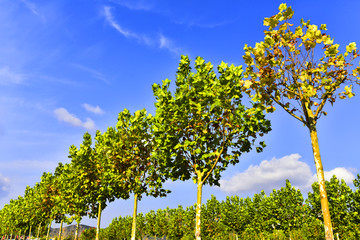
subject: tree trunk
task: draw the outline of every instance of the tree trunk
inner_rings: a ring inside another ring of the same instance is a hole
[[[78,236],[80,221],[77,221],[77,224],[75,234],[74,240],[78,240]]]
[[[97,225],[96,236],[96,240],[99,240],[100,222],[101,220],[101,210],[102,212],[101,207],[101,202],[98,202],[98,214]]]
[[[197,185],[198,183],[197,190],[197,196],[196,213],[196,221],[195,238],[197,240],[201,240],[201,211],[202,193],[202,183],[203,185],[201,174],[198,178],[198,180]]]
[[[46,240],[49,240],[49,236],[51,227],[52,220],[51,218],[48,226],[48,230],[47,233]]]
[[[63,220],[62,218],[60,225],[59,233],[59,237],[58,240],[61,240],[62,236],[62,232],[63,228],[62,230],[63,226]]]
[[[29,239],[31,239],[31,227],[33,226],[30,226],[29,233]]]
[[[38,229],[37,235],[37,239],[39,239],[39,236],[41,227],[41,223],[40,222]]]
[[[326,240],[332,240],[334,239],[329,208],[327,194],[325,187],[325,181],[323,168],[320,153],[317,134],[316,126],[310,126],[310,133],[313,152],[315,165],[316,166],[317,174],[317,178],[319,186],[320,199],[324,222],[325,232],[325,236]]]
[[[137,201],[138,195],[136,194],[134,194],[134,202],[133,217],[132,227],[131,240],[135,240],[136,234],[136,221],[137,209],[138,199]]]

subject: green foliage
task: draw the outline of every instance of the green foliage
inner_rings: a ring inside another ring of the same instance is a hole
[[[109,127],[103,135],[98,134],[96,138],[97,142],[96,148],[106,161],[103,165],[105,168],[105,174],[109,175],[109,180],[113,181],[115,190],[114,193],[117,197],[125,199],[129,197],[130,192],[138,195],[140,201],[143,194],[162,197],[166,196],[167,190],[162,189],[162,183],[166,180],[159,170],[160,168],[158,160],[153,156],[154,146],[155,142],[151,127],[153,122],[153,117],[147,114],[146,110],[136,111],[133,115],[126,109],[119,113],[118,120],[115,128]]]
[[[96,235],[96,229],[94,228],[90,228],[85,230],[81,233],[81,235],[80,239],[83,240],[94,240]]]
[[[229,66],[224,63],[218,66],[219,77],[217,77],[210,62],[206,63],[202,58],[198,57],[195,62],[195,72],[193,74],[188,56],[182,56],[179,65],[175,81],[176,87],[174,95],[169,91],[170,80],[166,79],[161,86],[157,84],[153,84],[153,91],[156,98],[156,121],[154,125],[154,132],[158,145],[163,167],[169,169],[167,173],[172,180],[178,179],[185,180],[192,178],[197,183],[207,183],[211,185],[219,185],[220,174],[230,164],[235,164],[239,162],[238,157],[244,152],[249,152],[258,135],[262,135],[270,130],[270,123],[265,118],[257,104],[253,104],[249,107],[242,106],[242,89],[239,83],[243,71],[241,67]],[[256,149],[260,151],[265,144],[261,143]]]
[[[212,195],[210,199],[204,205],[203,203],[201,211],[202,213],[202,219],[201,223],[202,235],[202,239],[206,240],[209,239],[224,239],[223,235],[224,236],[228,236],[229,234],[228,229],[224,223],[223,222],[222,215],[223,211],[222,204],[217,200],[215,196]]]
[[[319,203],[313,196],[318,194],[318,188],[313,184],[314,193],[309,193],[309,199],[304,202],[301,192],[292,186],[287,179],[285,186],[278,190],[274,190],[268,196],[263,192],[256,194],[252,197],[242,198],[238,196],[227,197],[225,201],[218,201],[213,195],[202,207],[202,239],[223,239],[235,240],[237,234],[237,239],[320,239],[324,239],[324,228],[322,222],[322,215],[315,211],[321,211]],[[149,212],[144,215],[139,213],[137,217],[141,233],[136,237],[154,237],[172,239],[194,239],[195,206],[184,208],[180,206],[174,209],[167,208]],[[333,212],[345,211],[346,213],[333,220],[335,234],[339,233],[340,239],[358,239],[359,235],[358,230],[360,226],[355,217],[360,213],[352,207],[344,208],[344,202],[338,201],[339,189],[349,189],[343,181],[338,181],[335,176],[326,184],[334,186],[329,187],[329,200],[331,204],[335,204],[337,208]],[[130,229],[132,217],[115,218],[106,230],[110,239],[121,239],[130,238]],[[360,175],[354,182],[357,187],[349,195],[353,203],[353,196],[358,192]],[[354,203],[350,206],[358,207]],[[352,216],[351,220],[345,216]]]
[[[325,182],[326,187],[328,191],[329,208],[333,225],[334,233],[338,233],[342,236],[349,232],[356,232],[359,236],[360,231],[356,230],[356,225],[358,225],[357,218],[359,211],[358,207],[356,205],[356,194],[358,189],[353,192],[344,180],[340,180],[334,175],[330,180]],[[311,215],[319,219],[322,219],[321,208],[319,199],[320,199],[318,184],[316,181],[312,186],[313,192],[308,194],[308,199],[306,200],[311,209]],[[356,187],[356,180],[354,180],[354,184]]]

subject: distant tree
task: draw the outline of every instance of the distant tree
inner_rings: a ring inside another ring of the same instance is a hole
[[[344,233],[350,230],[355,230],[353,225],[354,217],[350,211],[352,207],[356,205],[353,200],[353,196],[351,188],[347,185],[343,179],[339,180],[334,174],[330,181],[325,181],[327,192],[328,193],[329,207],[331,215],[334,232],[340,234],[340,236],[344,236]],[[322,219],[319,188],[317,182],[312,184],[313,193],[309,192],[308,195],[307,202],[311,208],[311,212],[313,216]]]
[[[209,239],[207,240],[216,239],[226,239],[229,234],[228,228],[223,223],[222,215],[223,213],[220,202],[218,201],[214,195],[212,195],[210,199],[207,200],[206,204],[204,204],[203,203],[201,213],[202,211],[202,223],[201,221],[203,239]]]
[[[81,237],[80,239],[83,240],[94,240],[96,236],[96,229],[94,228],[88,228],[90,229],[86,229],[82,232]]]
[[[76,227],[74,240],[77,240],[79,235],[79,226],[81,221],[83,217],[87,215],[89,211],[89,204],[90,206],[89,195],[91,194],[88,182],[83,182],[84,178],[84,172],[83,165],[81,165],[81,161],[86,161],[86,154],[77,154],[77,148],[71,145],[69,152],[69,158],[71,158],[71,164],[65,164],[64,167],[62,176],[61,176],[63,184],[62,187],[63,191],[67,191],[71,193],[66,195],[66,200],[68,209],[67,212],[71,217],[71,220],[76,220]]]
[[[360,225],[360,174],[357,174],[357,177],[353,181],[355,188],[352,195],[353,203],[353,204],[350,208],[353,215],[353,220],[355,223],[356,224]],[[359,231],[360,233],[360,230]]]
[[[309,129],[320,192],[320,198],[324,219],[326,239],[333,239],[332,228],[325,184],[324,174],[320,154],[317,132],[317,124],[320,117],[327,114],[324,110],[324,106],[328,102],[332,105],[336,100],[337,96],[341,99],[350,98],[354,95],[352,91],[352,84],[359,83],[360,67],[353,68],[352,62],[360,56],[355,43],[349,43],[344,54],[339,54],[339,44],[334,44],[330,36],[325,33],[327,25],[316,26],[302,20],[299,26],[295,27],[290,22],[294,13],[292,9],[284,4],[280,4],[279,13],[271,17],[264,19],[264,23],[269,29],[264,31],[265,35],[264,41],[259,43],[252,47],[245,45],[245,53],[243,57],[247,66],[245,76],[250,79],[244,82],[246,89],[254,89],[253,100],[267,104],[267,111],[274,111],[273,105],[277,104],[293,117],[298,120]]]
[[[41,181],[34,186],[37,190],[38,199],[41,203],[41,210],[43,214],[43,216],[46,220],[44,221],[49,221],[48,224],[48,230],[47,234],[46,239],[47,240],[49,239],[50,229],[53,220],[59,220],[60,214],[59,216],[59,211],[60,205],[58,209],[56,206],[58,195],[58,191],[57,187],[55,183],[55,178],[53,174],[51,173],[46,173],[44,172],[41,178]]]
[[[156,98],[156,121],[154,125],[155,140],[159,147],[158,157],[162,162],[162,167],[167,170],[167,176],[173,180],[186,180],[192,178],[197,187],[196,224],[196,229],[195,233],[196,239],[201,239],[200,223],[202,188],[204,184],[219,185],[221,173],[230,164],[234,165],[239,162],[239,157],[242,153],[250,151],[257,137],[270,131],[270,122],[264,117],[262,108],[254,103],[249,103],[249,107],[244,106],[241,101],[242,97],[242,87],[239,83],[242,78],[242,68],[223,63],[217,68],[221,76],[217,77],[210,62],[206,63],[202,58],[198,57],[195,62],[195,73],[191,72],[190,61],[187,56],[182,55],[176,77],[176,87],[174,96],[169,89],[171,80],[166,79],[161,86],[157,84],[153,84],[153,91]],[[256,148],[259,152],[265,146],[263,142]]]

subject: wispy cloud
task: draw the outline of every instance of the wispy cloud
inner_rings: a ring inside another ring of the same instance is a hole
[[[2,174],[0,174],[0,198],[6,197],[9,193],[10,189],[10,179],[6,177],[2,176]]]
[[[162,34],[159,34],[158,37],[151,37],[141,34],[140,34],[127,30],[121,26],[120,25],[114,18],[111,11],[111,7],[107,6],[104,6],[104,15],[106,20],[109,24],[111,26],[115,29],[121,34],[125,37],[131,39],[135,39],[141,43],[151,47],[157,47],[161,49],[165,49],[169,51],[178,55],[182,51],[181,48],[177,47],[170,39],[166,37]]]
[[[89,118],[87,118],[84,122],[82,121],[73,114],[69,113],[65,108],[58,108],[54,110],[54,113],[57,118],[59,121],[68,123],[73,126],[79,127],[83,127],[86,129],[90,130],[94,130],[95,128],[95,124],[93,120]]]
[[[46,22],[46,17],[45,19],[44,15],[40,14],[35,4],[30,2],[31,1],[25,0],[21,0],[21,2],[23,2],[26,7],[35,15],[40,18],[43,22]]]
[[[104,14],[107,22],[120,33],[127,38],[135,38],[139,40],[141,40],[141,37],[137,34],[130,31],[126,30],[117,23],[114,18],[111,11],[111,7],[107,6],[105,6],[104,9]]]
[[[159,47],[162,48],[166,49],[175,54],[178,55],[180,54],[182,50],[178,47],[174,45],[172,41],[164,36],[165,35],[160,34],[159,41]]]
[[[95,114],[103,114],[104,112],[98,105],[95,107],[89,104],[85,103],[81,105],[88,111]]]
[[[73,64],[71,65],[83,71],[90,73],[93,78],[100,80],[105,83],[108,84],[110,84],[110,82],[105,75],[100,72],[95,70],[79,64]]]
[[[261,190],[265,190],[265,192],[270,192],[274,189],[277,189],[283,186],[286,179],[289,179],[292,185],[304,191],[310,190],[312,182],[317,181],[316,174],[312,174],[310,167],[307,163],[300,161],[301,156],[298,154],[290,154],[292,155],[285,156],[279,159],[274,158],[270,160],[264,160],[258,165],[252,165],[245,171],[237,174],[229,180],[220,180],[221,185],[220,189],[228,193],[247,193],[260,192]],[[350,169],[342,168],[336,168],[325,173],[325,177],[327,181],[335,174],[340,179],[344,179],[347,184],[352,184],[352,181],[355,177]]]
[[[16,72],[12,70],[7,66],[0,68],[0,84],[2,85],[17,84],[21,84],[26,78],[26,76],[24,74]]]
[[[142,0],[133,0],[129,1],[125,0],[114,0],[110,1],[112,2],[125,7],[131,10],[143,10],[147,11],[152,9],[153,7],[153,5],[146,1]]]

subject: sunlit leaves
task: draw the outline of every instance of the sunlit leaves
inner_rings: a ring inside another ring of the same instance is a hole
[[[354,95],[350,87],[344,87],[348,83],[359,83],[358,68],[353,68],[353,62],[359,56],[355,43],[349,43],[344,54],[340,54],[339,44],[334,44],[332,39],[326,32],[327,28],[324,23],[319,27],[301,19],[300,26],[294,26],[290,21],[294,12],[285,4],[280,4],[279,13],[264,20],[264,25],[269,27],[265,32],[264,42],[255,43],[255,47],[245,46],[244,62],[248,65],[244,76],[251,78],[251,83],[247,82],[245,89],[256,89],[256,99],[270,105],[277,103],[293,116],[307,125],[306,121],[310,119],[304,116],[311,110],[311,121],[316,121],[321,115],[326,102],[334,103],[337,97],[343,99]]]
[[[217,184],[221,173],[229,163],[235,164],[242,151],[249,151],[251,145],[247,143],[251,138],[255,139],[257,132],[267,132],[270,124],[264,118],[260,110],[255,107],[248,109],[241,105],[242,89],[240,83],[243,71],[241,67],[230,66],[222,62],[218,67],[219,77],[216,76],[211,63],[207,63],[200,57],[195,60],[195,73],[191,72],[190,61],[187,57],[182,56],[178,70],[176,80],[177,87],[173,96],[169,89],[170,80],[164,81],[162,85],[153,84],[153,90],[157,100],[156,104],[157,110],[156,116],[157,121],[154,127],[156,139],[162,151],[165,166],[172,168],[170,176],[174,179],[188,179],[192,174],[194,182],[198,181],[197,172],[210,175],[206,179],[204,174],[204,180],[211,184]],[[243,82],[244,85],[248,85],[252,82]],[[239,152],[234,150],[237,148],[242,150]]]

